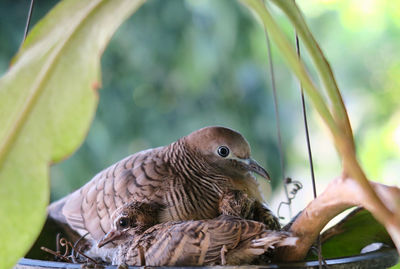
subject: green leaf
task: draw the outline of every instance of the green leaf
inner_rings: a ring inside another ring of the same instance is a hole
[[[31,32],[23,46],[14,59],[10,68],[0,81],[0,237],[0,268],[9,268],[22,256],[27,252],[39,233],[45,219],[49,195],[49,164],[60,160],[75,151],[82,142],[87,132],[98,102],[97,90],[100,85],[100,57],[107,43],[120,24],[142,4],[145,0],[93,0],[89,1],[70,0],[61,2],[39,22]]]
[[[373,243],[383,243],[390,246],[393,246],[392,240],[383,225],[378,222],[372,215],[371,213],[364,209],[358,208],[353,211],[349,214],[340,222],[323,233],[321,237],[322,243],[322,253],[324,258],[331,258],[356,255],[360,254],[360,252],[364,247]]]

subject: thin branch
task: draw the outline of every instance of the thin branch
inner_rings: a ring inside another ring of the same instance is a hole
[[[61,254],[57,251],[54,251],[43,246],[40,247],[41,250],[51,254],[67,262],[72,263],[72,260],[71,260],[67,257],[66,256]]]

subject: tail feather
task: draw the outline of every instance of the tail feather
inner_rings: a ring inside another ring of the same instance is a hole
[[[63,212],[63,208],[69,195],[61,199],[50,204],[47,209],[48,214],[49,218],[61,223],[67,224],[67,221],[64,214],[61,212]]]
[[[297,237],[288,237],[279,242],[278,243],[276,246],[279,247],[291,246],[295,246],[299,238]]]
[[[265,236],[264,237],[252,240],[251,245],[251,247],[255,248],[259,248],[261,247],[265,250],[271,248],[287,246],[295,245],[298,239],[298,237],[292,237],[290,233],[286,232],[276,231],[277,232],[270,233]]]

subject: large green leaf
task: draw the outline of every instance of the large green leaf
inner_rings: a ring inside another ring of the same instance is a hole
[[[382,243],[393,247],[392,241],[384,226],[375,219],[369,211],[360,208],[353,211],[340,222],[336,225],[326,231],[322,235],[322,253],[325,258],[330,258],[348,256],[360,254],[360,252],[364,247],[373,243]]]
[[[34,27],[23,46],[14,59],[10,70],[0,79],[0,245],[0,268],[9,268],[29,249],[44,222],[49,198],[49,164],[62,159],[73,152],[83,141],[98,102],[97,90],[100,85],[100,57],[106,45],[119,25],[142,4],[145,0],[92,0],[88,1],[68,0],[60,3]]]
[[[373,243],[382,243],[387,246],[393,247],[394,246],[392,241],[384,226],[375,219],[370,212],[362,208],[357,208],[350,213],[338,223],[324,232],[321,237],[322,245],[322,254],[325,259],[349,256],[355,255],[359,255],[363,248]],[[313,260],[317,259],[316,253],[310,252],[307,258],[309,260]]]

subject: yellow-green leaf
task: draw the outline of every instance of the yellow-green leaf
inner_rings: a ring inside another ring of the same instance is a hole
[[[334,258],[354,255],[358,255],[364,247],[373,243],[383,243],[388,246],[393,247],[393,243],[384,226],[375,219],[370,212],[359,207],[358,209],[354,210],[349,214],[340,222],[326,231],[322,235],[322,253],[324,258]]]
[[[38,234],[45,218],[49,195],[49,164],[61,160],[74,151],[82,142],[87,132],[98,101],[97,90],[101,84],[100,79],[100,57],[106,45],[119,25],[142,4],[145,0],[92,0],[88,1],[76,0],[66,0],[61,2],[34,27],[23,46],[14,59],[9,70],[0,80],[0,245],[0,268],[9,268],[22,256],[26,253]]]

